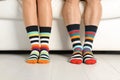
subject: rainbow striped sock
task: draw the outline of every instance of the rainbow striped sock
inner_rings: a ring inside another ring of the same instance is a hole
[[[70,24],[72,25],[68,25],[67,28],[68,31],[70,36],[73,48],[73,53],[69,61],[71,62],[69,63],[77,64],[81,64],[83,60],[82,53],[82,48],[83,48],[81,44],[80,37],[80,24]]]
[[[51,32],[51,27],[40,27],[40,37],[41,49],[39,58],[38,63],[40,63],[44,64],[49,63],[50,58],[49,57],[49,40]]]
[[[25,28],[27,29],[26,30],[28,34],[28,35],[31,45],[31,50],[32,50],[30,54],[30,55],[26,61],[28,63],[34,64],[37,63],[37,62],[39,55],[40,46],[39,41],[39,35],[38,26],[29,26]]]
[[[92,48],[93,41],[97,30],[97,26],[92,25],[88,25],[86,26],[85,27],[85,42],[83,48],[83,62],[87,64],[95,64],[96,62],[96,60],[93,55]]]

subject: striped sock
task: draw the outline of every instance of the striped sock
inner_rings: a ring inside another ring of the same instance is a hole
[[[38,62],[44,64],[49,63],[50,58],[49,57],[49,40],[51,32],[51,27],[40,27],[40,37],[41,49],[40,56]]]
[[[93,40],[97,30],[97,26],[92,25],[88,25],[86,26],[85,27],[85,42],[83,48],[83,62],[87,64],[95,64],[96,62],[96,60],[93,55],[92,48]]]
[[[37,62],[39,55],[40,46],[39,41],[39,35],[38,26],[29,26],[25,28],[27,29],[26,30],[28,34],[28,35],[31,45],[31,50],[32,50],[30,54],[30,55],[26,61],[28,63],[34,64],[37,63]]]
[[[69,63],[77,64],[81,64],[83,60],[82,53],[82,47],[80,39],[80,24],[70,24],[72,25],[68,25],[67,28],[68,31],[70,36],[73,48],[73,53],[69,61],[71,62]]]

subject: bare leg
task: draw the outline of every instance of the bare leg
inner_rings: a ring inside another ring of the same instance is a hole
[[[85,26],[85,42],[83,48],[84,48],[83,51],[83,56],[84,58],[83,59],[84,63],[89,64],[95,64],[96,62],[96,60],[93,55],[92,50],[92,46],[94,39],[94,37],[96,33],[99,22],[101,18],[101,10],[102,12],[100,0],[86,0],[85,14],[84,18]]]
[[[46,27],[51,27],[52,25],[52,11],[51,4],[51,0],[38,0],[38,10],[39,22],[39,26]]]
[[[23,7],[24,21],[25,22],[26,30],[28,34],[28,36],[30,40],[32,50],[30,54],[30,55],[26,61],[28,63],[34,64],[38,62],[37,61],[39,56],[39,48],[40,50],[39,41],[39,37],[38,26],[37,15],[36,0],[23,0]]]
[[[99,22],[101,18],[101,14],[102,10],[100,0],[86,0],[85,14],[84,19],[85,25],[94,25],[98,26]]]
[[[81,19],[81,15],[79,5],[79,0],[66,0],[66,2],[64,4],[62,12],[65,24],[67,25],[72,24],[80,24]]]
[[[62,12],[63,16],[66,26],[67,29],[71,39],[71,41],[73,45],[72,44],[73,48],[73,53],[69,61],[70,63],[77,64],[81,64],[82,62],[82,47],[80,39],[80,25],[81,17],[79,5],[79,0],[66,0],[66,2],[64,4],[63,11]]]
[[[39,19],[40,37],[41,49],[40,56],[38,62],[38,63],[42,63],[43,64],[49,63],[50,59],[49,61],[49,40],[51,32],[52,22],[52,11],[51,4],[51,0],[37,0],[38,2],[37,1],[38,5],[38,13]]]
[[[25,25],[25,26],[38,25],[37,16],[37,11],[36,4],[36,0],[22,0],[23,2],[23,14]]]

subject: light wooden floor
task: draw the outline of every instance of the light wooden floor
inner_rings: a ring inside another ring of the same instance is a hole
[[[104,54],[104,52],[101,52],[101,54],[95,54],[95,56],[97,59],[97,64],[93,65],[85,65],[87,64],[76,65],[68,63],[67,60],[69,58],[70,54],[51,54],[51,61],[50,63],[45,65],[41,64],[36,64],[34,65],[25,63],[25,58],[27,58],[28,54],[5,54],[0,53],[0,80],[120,80],[120,54],[114,54],[114,51],[113,54]]]

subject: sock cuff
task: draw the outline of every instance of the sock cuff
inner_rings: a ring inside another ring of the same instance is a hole
[[[86,25],[85,27],[85,31],[91,31],[96,32],[98,27],[94,25]]]
[[[80,30],[80,24],[69,24],[71,25],[67,25],[66,27],[68,31],[76,30]]]
[[[39,27],[40,33],[43,32],[47,32],[51,33],[51,27]]]
[[[38,26],[27,26],[26,28],[27,32],[38,31]]]

